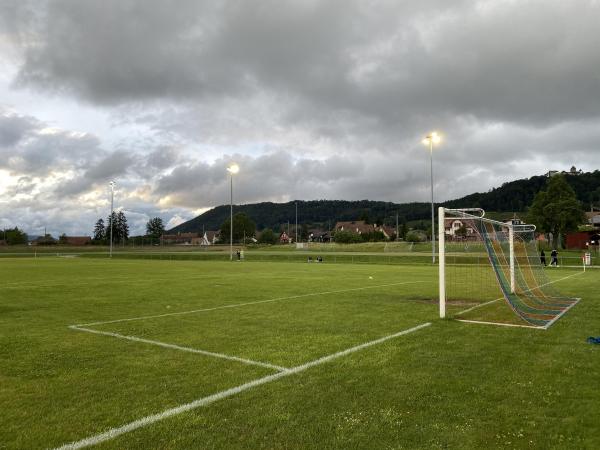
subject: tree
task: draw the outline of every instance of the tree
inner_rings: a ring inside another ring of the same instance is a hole
[[[357,233],[351,233],[353,232],[339,230],[335,232],[333,236],[333,240],[337,243],[358,243],[363,242],[362,236]]]
[[[129,227],[127,223],[127,218],[122,210],[118,212],[115,222],[116,226],[119,231],[119,239],[124,243],[129,237]]]
[[[160,238],[164,234],[165,228],[162,219],[158,217],[156,217],[149,220],[146,225],[146,234],[153,238]]]
[[[59,237],[59,244],[63,245],[67,243],[67,237],[65,233],[62,233]]]
[[[16,227],[12,229],[4,229],[4,238],[8,245],[26,244],[28,239],[27,234]]]
[[[406,239],[406,235],[408,231],[408,227],[405,221],[399,227],[399,235],[396,240],[400,239],[404,240]]]
[[[466,227],[464,224],[459,227],[459,228],[455,230],[455,235],[461,237],[465,238],[468,232]]]
[[[113,244],[126,241],[129,237],[129,227],[127,223],[127,219],[123,211],[120,211],[117,213],[113,211],[111,216],[109,216],[107,220],[106,232],[106,236],[109,242],[110,241],[111,231],[111,222],[112,224],[112,238]]]
[[[244,213],[238,213],[233,216],[233,242],[240,241],[245,237],[248,238],[254,236],[256,229],[255,223]],[[221,241],[224,243],[230,243],[230,219],[228,218],[222,223],[220,230]]]
[[[304,222],[301,226],[300,233],[300,240],[303,241],[307,241],[309,237],[309,232],[308,225],[305,223]]]
[[[385,236],[382,231],[379,231],[375,230],[370,232],[361,234],[361,237],[364,242],[378,242],[385,241]]]
[[[102,218],[99,218],[94,227],[93,240],[99,242],[105,241],[107,237],[106,234],[106,230],[104,222]]]
[[[370,224],[369,210],[363,210],[359,216],[359,221],[363,221],[367,224]]]
[[[553,245],[555,249],[558,245],[561,236],[568,232],[576,231],[579,225],[584,222],[585,216],[581,204],[577,199],[574,191],[567,183],[564,176],[560,175],[556,175],[549,178],[547,185],[547,189],[539,192],[535,197],[528,211],[528,222],[533,223],[540,232],[552,233]]]
[[[425,232],[421,230],[411,230],[406,233],[405,241],[410,242],[424,242],[427,238],[427,236]]]
[[[268,244],[276,244],[278,239],[277,235],[274,233],[272,229],[268,228],[267,228],[262,231],[262,232],[259,239],[258,240],[259,243]]]
[[[117,226],[117,213],[113,211],[111,215],[107,217],[106,234],[106,240],[110,243],[112,237],[113,244],[119,241],[119,230]]]

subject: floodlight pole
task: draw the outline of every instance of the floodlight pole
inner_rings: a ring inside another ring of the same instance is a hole
[[[231,164],[226,170],[230,173],[230,261],[233,261],[233,175],[239,172],[239,166],[236,164]]]
[[[435,222],[434,201],[433,178],[433,146],[435,143],[439,143],[441,139],[437,132],[432,132],[423,139],[423,144],[428,145],[430,152],[430,166],[431,198],[431,225],[432,259],[432,263],[435,264]]]
[[[233,261],[233,172],[230,172],[230,261]]]
[[[114,206],[114,191],[115,181],[111,181],[109,184],[111,188],[111,203],[110,224],[110,238],[109,257],[112,258],[113,244],[113,238]]]
[[[296,201],[295,204],[295,214],[296,212],[295,219],[295,233],[296,237],[295,241],[297,244],[298,240],[298,206]]]
[[[432,262],[434,265],[436,260],[435,255],[435,246],[436,248],[435,241],[436,243],[435,234],[435,226],[434,203],[433,176],[433,137],[431,136],[429,137],[430,153],[430,170],[431,192],[431,222],[432,228],[431,232],[432,250]]]

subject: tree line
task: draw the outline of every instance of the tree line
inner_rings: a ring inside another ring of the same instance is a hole
[[[235,210],[245,214],[255,221],[258,230],[268,228],[278,231],[288,223],[295,223],[295,214],[297,205],[299,222],[308,224],[312,227],[331,230],[337,221],[356,220],[365,212],[376,222],[395,227],[397,214],[400,224],[407,223],[409,227],[421,229],[430,234],[430,203],[425,202],[397,203],[362,200],[358,201],[326,200],[297,201],[280,204],[268,202],[234,206]],[[526,179],[516,180],[482,193],[474,193],[455,200],[447,201],[437,205],[450,208],[465,207],[479,207],[488,211],[525,213],[538,192],[544,189],[549,178],[545,176],[536,176]],[[564,176],[566,183],[573,189],[576,199],[587,207],[591,204],[600,204],[600,171]],[[197,232],[203,228],[217,230],[230,215],[229,205],[220,205],[174,228],[169,232]]]
[[[124,243],[130,239],[128,222],[124,211],[114,212],[105,219],[99,218],[95,224],[93,234],[93,242],[97,244],[109,244],[111,239],[111,223],[112,225],[112,240],[113,244]],[[149,238],[160,239],[165,231],[164,223],[160,217],[150,218],[146,225],[146,233],[145,237]]]
[[[15,228],[3,229],[2,240],[8,245],[15,245],[26,244],[28,241],[28,235],[17,227],[13,227]]]

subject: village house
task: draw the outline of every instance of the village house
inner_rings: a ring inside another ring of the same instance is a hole
[[[287,244],[292,243],[293,240],[285,231],[281,233],[279,237],[279,243],[283,244]]]
[[[388,240],[392,239],[395,235],[395,228],[383,225],[382,226],[378,226],[374,224],[368,224],[364,221],[341,221],[336,223],[333,231],[344,231],[359,234],[366,234],[374,232],[381,232],[384,236],[384,238]]]
[[[62,244],[75,246],[79,246],[90,245],[92,242],[92,238],[89,236],[62,236],[60,240],[61,245]]]
[[[329,231],[325,231],[320,229],[310,229],[309,232],[309,242],[330,242],[331,240],[331,234]]]
[[[600,227],[600,211],[590,211],[592,212],[587,212],[585,213],[587,221],[588,224],[593,226],[597,228]]]
[[[466,237],[475,236],[475,229],[472,223],[469,219],[447,218],[445,220],[445,235],[452,239],[454,238],[461,239]],[[459,233],[459,230],[464,228],[466,232],[464,236]]]

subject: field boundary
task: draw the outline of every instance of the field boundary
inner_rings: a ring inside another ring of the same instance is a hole
[[[299,373],[311,368],[367,348],[430,326],[432,322],[427,322],[408,329],[325,356],[301,365],[271,375],[256,379],[238,386],[213,394],[173,408],[168,409],[156,414],[150,415],[116,428],[112,428],[105,432],[93,435],[87,438],[69,443],[55,449],[56,450],[75,450],[99,444],[135,430],[183,413],[202,407],[223,399],[230,397],[258,386],[266,384],[284,377]]]

